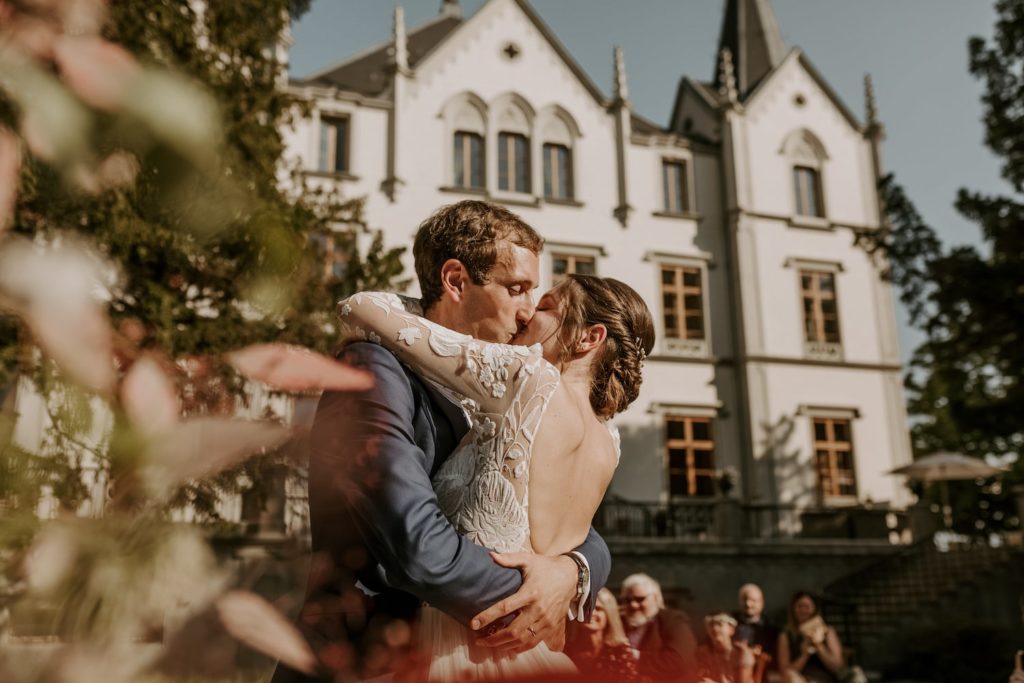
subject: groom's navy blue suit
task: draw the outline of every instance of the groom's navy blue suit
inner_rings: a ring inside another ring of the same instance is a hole
[[[306,600],[298,624],[319,654],[340,653],[330,645],[341,643],[352,648],[356,671],[361,670],[360,662],[387,647],[388,625],[396,620],[411,621],[424,600],[467,625],[471,617],[517,591],[521,584],[520,571],[499,566],[490,558],[488,550],[460,536],[441,513],[430,479],[470,428],[462,411],[378,344],[360,343],[347,346],[341,357],[349,364],[367,369],[376,379],[374,388],[362,393],[326,392],[320,400],[311,435],[309,478],[309,496],[313,560]],[[597,591],[606,583],[610,569],[610,554],[602,539],[592,529],[584,545],[578,549],[590,562],[592,587],[585,614],[590,615]],[[279,664],[272,683],[312,680]]]

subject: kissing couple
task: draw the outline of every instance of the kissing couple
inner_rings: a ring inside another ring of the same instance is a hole
[[[338,303],[342,361],[373,374],[374,388],[358,393],[325,392],[320,401],[311,435],[309,497],[313,555],[307,594],[298,622],[321,661],[319,679],[279,666],[272,683],[319,680],[358,681],[410,670],[413,661],[430,681],[490,680],[574,672],[574,665],[562,651],[567,619],[588,620],[610,570],[610,551],[590,524],[616,469],[620,455],[618,433],[609,421],[638,397],[644,359],[655,343],[649,308],[632,288],[614,279],[571,274],[534,303],[543,239],[508,209],[482,201],[464,201],[441,208],[418,228],[413,249],[422,298],[417,301],[389,293],[363,292]]]

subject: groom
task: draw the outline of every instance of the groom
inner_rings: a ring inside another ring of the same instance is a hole
[[[581,548],[556,558],[527,554],[495,556],[459,535],[442,514],[430,480],[470,427],[464,412],[378,344],[358,343],[345,347],[342,359],[373,373],[375,388],[358,394],[326,392],[320,400],[311,436],[309,495],[313,557],[307,596],[298,621],[327,671],[350,671],[337,680],[357,680],[387,673],[408,650],[412,625],[424,601],[480,632],[480,644],[511,653],[528,650],[543,640],[556,642],[564,638],[565,616],[588,620],[597,592],[607,580],[611,561],[606,545],[593,529]],[[425,316],[433,322],[486,341],[509,343],[534,314],[533,291],[539,283],[540,236],[516,215],[499,206],[479,201],[465,201],[442,208],[420,226],[413,248]],[[272,683],[314,680],[279,664]]]

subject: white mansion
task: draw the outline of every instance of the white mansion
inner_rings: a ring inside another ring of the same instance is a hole
[[[785,47],[768,0],[727,0],[713,82],[682,78],[666,127],[651,122],[631,110],[623,54],[616,49],[610,96],[590,80],[526,0],[490,0],[474,15],[464,18],[457,2],[446,0],[434,20],[407,29],[401,9],[395,10],[393,35],[379,45],[287,86],[315,104],[312,115],[285,134],[290,154],[316,182],[336,184],[345,196],[365,196],[369,225],[383,228],[388,245],[408,245],[419,223],[439,206],[466,198],[484,198],[510,206],[546,237],[542,288],[571,271],[621,278],[642,293],[655,315],[658,339],[638,401],[618,419],[624,455],[610,493],[624,500],[650,502],[692,501],[717,494],[716,476],[726,467],[736,471],[738,498],[746,503],[817,508],[875,502],[904,506],[910,499],[900,480],[885,473],[911,460],[892,294],[872,260],[854,244],[854,232],[879,227],[879,148],[883,135],[869,91],[866,122],[851,113],[801,51]]]

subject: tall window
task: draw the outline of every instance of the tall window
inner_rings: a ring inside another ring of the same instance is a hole
[[[699,267],[666,265],[661,265],[661,290],[665,336],[669,338],[703,340],[705,337],[701,271]]]
[[[453,154],[454,186],[462,188],[484,189],[484,144],[483,137],[476,133],[461,131],[457,131],[454,135]]]
[[[321,116],[320,137],[318,169],[323,172],[334,172],[340,173],[348,171],[348,118],[341,117]]]
[[[589,256],[559,253],[554,253],[552,256],[552,284],[556,285],[565,279],[567,275],[571,274],[596,275],[596,260],[594,256]]]
[[[573,199],[572,155],[571,151],[566,145],[547,143],[543,146],[544,194],[546,198],[569,200]]]
[[[856,496],[856,484],[853,459],[854,458],[851,434],[851,424],[849,419],[821,418],[813,418],[815,460],[820,492],[823,497],[845,497]]]
[[[820,174],[817,169],[805,166],[794,166],[794,177],[796,213],[803,216],[824,217],[823,203],[821,189]]]
[[[498,136],[498,184],[499,190],[526,193],[531,191],[530,180],[529,139],[524,135],[516,133],[501,132]]]
[[[822,342],[834,344],[840,343],[839,325],[834,272],[829,272],[804,270],[800,272],[804,316],[805,338],[807,342]]]
[[[679,416],[666,416],[666,443],[669,496],[674,497],[699,496],[712,496],[715,492],[714,445],[712,431],[711,418],[702,418]]]
[[[662,163],[663,177],[664,211],[668,213],[684,213],[690,211],[690,200],[688,191],[687,166],[684,161],[674,160],[664,160]]]

